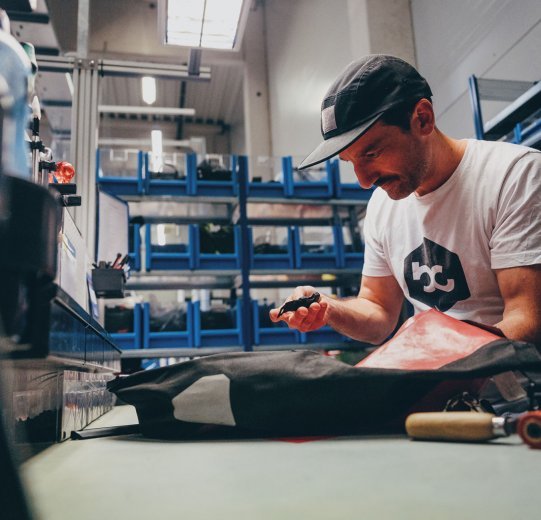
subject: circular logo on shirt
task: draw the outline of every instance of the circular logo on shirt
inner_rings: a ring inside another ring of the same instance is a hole
[[[427,305],[443,312],[451,308],[459,301],[468,299],[471,295],[459,257],[444,247],[424,237],[423,243],[411,252],[404,260],[404,277],[411,297]]]

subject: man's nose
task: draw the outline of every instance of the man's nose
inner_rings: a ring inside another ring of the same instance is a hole
[[[355,173],[357,177],[358,181],[360,185],[363,189],[368,189],[372,187],[374,183],[378,180],[379,174],[375,171],[371,170],[365,166],[355,166]]]

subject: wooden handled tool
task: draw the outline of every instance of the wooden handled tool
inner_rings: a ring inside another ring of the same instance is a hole
[[[501,436],[506,436],[511,434],[505,430],[506,419],[488,413],[466,412],[432,412],[430,413],[414,413],[406,418],[406,430],[409,436],[415,439],[451,441],[486,441]]]
[[[509,436],[514,433],[518,433],[524,442],[534,448],[541,448],[541,411],[530,411],[519,416],[509,417],[500,417],[488,413],[466,412],[445,412],[415,413],[410,415],[406,420],[406,430],[409,436],[414,439],[448,441],[485,441],[499,437]]]

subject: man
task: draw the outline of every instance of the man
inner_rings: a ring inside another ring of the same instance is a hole
[[[341,333],[361,341],[378,344],[385,340],[396,326],[404,295],[412,304],[416,312],[430,308],[436,308],[455,318],[480,322],[498,327],[508,338],[541,342],[541,152],[517,145],[471,140],[454,140],[436,128],[430,87],[414,68],[394,56],[371,55],[350,64],[330,88],[323,101],[321,114],[323,141],[300,165],[305,168],[336,156],[352,163],[360,185],[364,188],[377,187],[368,205],[364,227],[365,241],[365,258],[360,292],[357,298],[341,301],[323,295],[319,302],[278,317],[278,308],[270,313],[272,321],[284,320],[291,327],[306,333],[327,324]],[[312,294],[313,287],[297,287],[288,300]]]

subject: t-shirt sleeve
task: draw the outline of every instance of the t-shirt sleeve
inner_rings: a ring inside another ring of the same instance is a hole
[[[381,220],[376,217],[379,205],[373,196],[369,203],[364,221],[363,232],[365,244],[364,259],[362,274],[366,276],[382,277],[392,275],[384,251],[383,244],[381,243],[375,221]]]
[[[510,170],[502,186],[498,203],[498,209],[490,242],[491,258],[491,268],[496,269],[541,264],[541,153],[531,152],[520,158]]]

